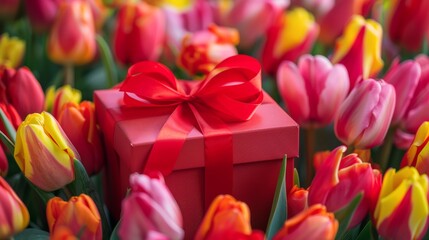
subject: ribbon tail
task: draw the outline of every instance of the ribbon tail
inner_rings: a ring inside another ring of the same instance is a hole
[[[189,133],[193,129],[193,125],[188,122],[189,116],[182,105],[178,105],[174,112],[169,117],[161,129],[153,146],[150,152],[142,172],[146,174],[151,174],[152,172],[159,171],[165,176],[170,174],[173,170],[183,146]]]

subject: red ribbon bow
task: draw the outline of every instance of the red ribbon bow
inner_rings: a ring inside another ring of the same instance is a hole
[[[261,68],[256,59],[245,55],[235,55],[221,62],[200,82],[192,82],[178,81],[170,70],[162,64],[148,61],[138,63],[130,67],[126,78],[119,91],[124,91],[124,102],[126,106],[135,107],[175,107],[173,111],[163,126],[152,148],[144,168],[144,172],[148,173],[155,170],[167,175],[172,172],[173,168],[188,134],[194,127],[201,131],[204,137],[205,157],[205,168],[206,202],[212,200],[218,193],[232,193],[233,141],[231,133],[227,126],[226,122],[246,121],[250,119],[263,99],[263,95],[261,87]]]

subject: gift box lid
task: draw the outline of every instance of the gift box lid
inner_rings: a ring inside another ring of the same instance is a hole
[[[156,108],[128,108],[122,106],[123,93],[114,88],[109,90],[99,90],[94,92],[94,99],[98,121],[109,145],[114,148],[124,163],[129,167],[131,172],[142,171],[144,163],[159,132],[169,115],[174,110],[170,107]],[[228,127],[233,136],[233,158],[234,164],[239,164],[260,161],[276,160],[286,155],[290,158],[298,156],[299,148],[299,127],[288,115],[269,95],[265,93],[263,103],[259,106],[251,119],[243,122],[228,123]],[[174,170],[204,167],[204,142],[202,133],[195,128],[188,135],[180,154],[175,164]]]

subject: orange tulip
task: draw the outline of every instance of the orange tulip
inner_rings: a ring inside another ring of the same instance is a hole
[[[91,198],[84,194],[79,195],[81,196],[74,196],[67,202],[58,197],[54,197],[48,201],[46,209],[46,214],[51,236],[70,236],[70,233],[82,240],[91,239],[102,239],[102,228],[100,215],[95,204]],[[60,233],[56,232],[60,230]]]
[[[200,225],[195,237],[195,240],[220,239],[236,239],[239,237],[243,237],[239,239],[264,239],[263,234],[258,231],[252,231],[250,223],[250,211],[248,207],[245,203],[238,201],[230,195],[220,195],[214,199]]]
[[[61,1],[58,14],[50,33],[47,45],[47,52],[50,59],[56,63],[68,65],[73,64],[85,64],[91,61],[94,57],[96,53],[95,28],[93,17],[89,4],[85,1],[79,0],[73,1]]]
[[[96,124],[94,103],[87,101],[78,104],[70,102],[65,105],[59,116],[58,121],[67,136],[75,147],[81,157],[80,159],[88,174],[91,175],[99,173],[104,164],[104,159],[100,132]]]
[[[311,207],[290,219],[286,221],[283,227],[273,238],[273,240],[294,239],[323,239],[327,240],[334,239],[338,230],[338,222],[335,218],[333,213],[327,212],[326,207],[320,204],[316,204],[311,206]]]
[[[0,239],[7,239],[11,237],[15,234],[25,229],[29,223],[29,213],[26,207],[23,203],[15,193],[8,183],[0,176]]]

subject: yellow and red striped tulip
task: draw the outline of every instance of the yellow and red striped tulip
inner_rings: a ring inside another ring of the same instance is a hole
[[[316,204],[311,206],[297,215],[287,220],[284,225],[281,229],[273,238],[273,240],[294,239],[320,239],[331,240],[335,239],[338,229],[339,224],[335,217],[333,213],[327,211],[325,206],[320,204]]]
[[[82,240],[97,240],[102,239],[102,227],[100,215],[96,206],[92,199],[88,196],[84,194],[71,197],[69,201],[65,201],[57,196],[48,201],[46,209],[46,213],[49,229],[51,236],[64,236],[71,237],[75,236]]]
[[[46,112],[39,113],[35,113],[28,115],[18,128],[16,135],[16,139],[14,155],[17,164],[25,176],[35,185],[45,191],[53,191],[63,187],[73,181],[75,177],[74,162],[75,158],[79,159],[76,151],[66,136],[55,118],[50,114]]]
[[[420,174],[429,174],[429,121],[425,121],[419,128],[411,145],[404,156],[401,163],[401,167],[408,166],[413,166],[418,170]]]
[[[59,116],[58,121],[67,136],[78,152],[81,158],[79,160],[81,161],[87,172],[90,176],[100,172],[104,164],[104,158],[100,132],[96,124],[94,103],[88,101],[84,101],[79,104],[71,102],[65,104]]]
[[[177,60],[178,65],[180,66],[191,75],[206,74],[210,72],[215,66],[223,60],[238,53],[235,47],[239,42],[239,35],[237,30],[232,28],[222,27],[215,25],[210,25],[207,30],[198,31],[187,35],[183,38],[181,48]]]
[[[281,62],[286,60],[294,62],[302,55],[310,51],[313,44],[317,37],[319,30],[319,28],[313,17],[309,12],[302,8],[297,8],[283,13],[270,28],[267,33],[266,40],[262,52],[262,65],[264,70],[268,73],[272,74],[276,72],[278,67]]]
[[[246,203],[238,201],[233,197],[229,195],[219,195],[213,200],[203,219],[195,236],[194,240],[221,239],[255,239],[253,240],[264,239],[263,233],[256,231],[252,231],[250,220],[250,210]]]
[[[55,90],[54,86],[47,89],[45,101],[45,107],[44,105],[45,111],[51,112],[54,117],[59,118],[59,116],[65,104],[69,103],[70,102],[78,104],[80,103],[82,96],[81,92],[77,89],[73,88],[69,85],[65,85]]]
[[[117,60],[124,65],[129,65],[146,60],[156,61],[161,55],[164,44],[166,31],[165,26],[166,22],[164,13],[160,8],[152,6],[144,2],[137,2],[135,3],[128,1],[121,6],[118,12],[117,17],[113,40],[113,51]]]
[[[359,80],[375,76],[383,67],[383,61],[381,57],[381,51],[382,29],[381,25],[372,19],[366,20],[361,15],[355,15],[347,25],[341,37],[337,39],[332,58],[332,63],[341,63],[346,67],[349,73],[350,83],[350,90],[354,87]]]
[[[428,197],[428,188],[429,180],[426,174],[420,175],[414,167],[406,167],[402,168],[397,172],[392,168],[387,171],[384,176],[379,198],[373,215],[378,234],[384,239],[421,239],[427,231],[429,214]]]
[[[360,158],[355,154],[350,154],[344,157],[343,155],[347,148],[344,146],[339,146],[330,153],[317,169],[315,176],[308,190],[308,205],[318,204],[319,203],[325,205],[328,210],[334,212],[348,205],[359,193],[363,194],[362,199],[354,212],[350,222],[349,229],[360,223],[368,213],[374,209],[377,200],[381,185],[381,175],[379,171],[372,168],[371,164],[362,162]]]
[[[6,33],[5,33],[0,36],[0,66],[8,68],[17,68],[21,63],[24,55],[25,49],[25,42],[20,39],[16,37],[11,37]]]
[[[29,223],[30,218],[29,213],[26,207],[13,190],[7,182],[0,176],[0,239],[7,239],[11,238],[14,234],[19,232],[25,229]]]
[[[47,46],[47,52],[50,59],[57,63],[67,65],[81,65],[92,61],[95,56],[97,48],[96,45],[94,20],[92,14],[89,4],[85,1],[79,0],[73,1],[61,1],[59,8],[58,13],[48,39]]]

